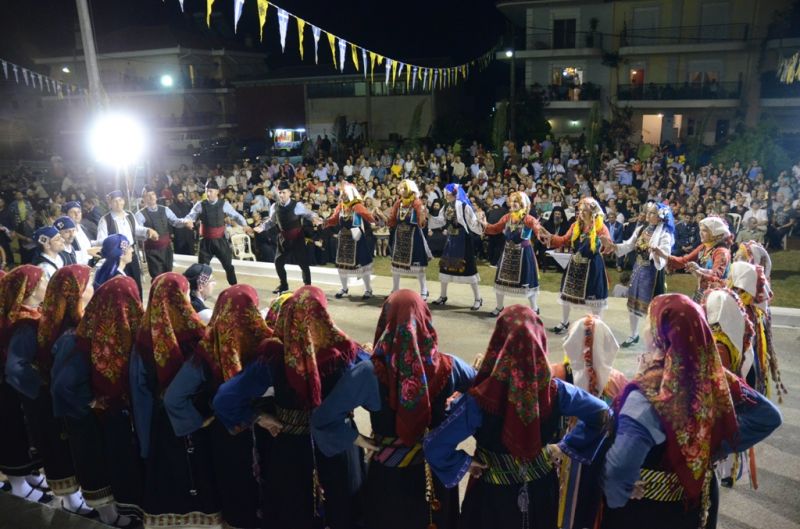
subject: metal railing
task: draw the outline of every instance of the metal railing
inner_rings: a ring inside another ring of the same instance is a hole
[[[526,35],[527,44],[526,49],[531,50],[577,49],[582,48],[601,49],[603,45],[603,34],[596,31],[579,31],[575,32],[551,32],[537,33],[531,32]]]
[[[619,100],[681,100],[704,99],[739,99],[741,92],[741,84],[737,82],[695,84],[686,82],[687,83],[669,83],[623,84],[619,84],[617,94]]]
[[[621,47],[630,46],[643,46],[685,44],[706,44],[733,41],[743,41],[747,39],[749,26],[745,23],[737,23],[733,24],[711,24],[699,26],[688,26],[660,27],[645,29],[639,29],[629,28],[621,31],[619,35]]]

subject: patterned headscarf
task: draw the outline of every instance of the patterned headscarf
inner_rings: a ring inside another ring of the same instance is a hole
[[[48,374],[52,363],[52,348],[55,342],[66,329],[77,327],[81,320],[84,308],[81,299],[90,279],[91,273],[91,268],[85,265],[75,264],[61,267],[50,279],[44,299],[41,305],[42,316],[39,325],[37,339],[38,345],[37,364],[41,374]]]
[[[754,265],[759,265],[763,267],[767,279],[771,277],[772,262],[769,254],[765,248],[758,242],[751,240],[752,241],[743,242],[739,244],[737,251],[734,257],[734,261],[744,261]]]
[[[731,360],[731,370],[738,373],[742,365],[744,354],[750,349],[754,331],[754,327],[739,296],[729,288],[708,289],[704,294],[703,305],[708,322],[712,329],[712,333],[716,342],[721,343],[729,349]]]
[[[290,299],[283,304],[275,331],[275,337],[283,343],[283,360],[288,384],[296,393],[300,403],[309,408],[318,407],[322,400],[321,387],[321,377],[346,367],[354,360],[358,351],[358,344],[351,339],[335,325],[327,311],[327,300],[322,290],[313,286],[304,286],[296,291]]]
[[[639,389],[655,409],[666,436],[666,457],[685,490],[687,500],[695,504],[701,496],[707,471],[711,468],[712,458],[724,439],[733,444],[738,431],[738,427],[726,371],[722,366],[711,331],[701,307],[683,294],[666,294],[654,298],[650,307],[649,316],[656,348],[664,354],[663,362],[650,367],[627,387],[618,404],[620,409],[631,389]]]
[[[205,326],[188,298],[189,282],[183,275],[171,271],[160,275],[152,282],[148,304],[142,323],[136,338],[137,349],[144,361],[154,366],[160,389],[165,390],[185,361],[184,350],[188,350],[202,338],[205,332]]]
[[[247,285],[235,285],[224,290],[218,298],[205,336],[198,347],[197,354],[200,359],[204,360],[211,370],[216,385],[221,384],[236,375],[254,354],[259,343],[270,336],[270,332],[258,309],[258,295],[254,288]]]
[[[5,362],[8,346],[12,337],[14,329],[23,322],[38,324],[41,314],[38,308],[34,308],[23,305],[23,301],[32,295],[44,273],[40,267],[31,265],[20,265],[5,275],[0,282],[0,361]]]
[[[401,289],[391,294],[384,303],[376,330],[372,360],[378,380],[387,388],[389,405],[396,415],[396,433],[405,445],[412,446],[420,440],[432,418],[431,404],[445,386],[452,370],[452,358],[439,353],[437,333],[432,324],[432,317],[428,306],[415,291]]]
[[[619,345],[612,332],[605,322],[593,315],[588,315],[573,323],[563,345],[565,353],[572,369],[574,384],[595,396],[602,396],[611,375],[613,362],[619,349]]]
[[[128,375],[130,354],[134,340],[144,313],[135,281],[128,276],[117,276],[104,283],[94,294],[76,331],[76,349],[89,354],[91,369],[91,386],[96,399],[102,402],[105,408],[116,408],[127,405],[130,400],[129,379]]]
[[[547,347],[546,332],[538,315],[527,306],[514,305],[504,309],[500,314],[473,387],[469,392],[477,401],[481,408],[492,414],[503,417],[502,443],[512,455],[524,460],[531,460],[537,457],[543,447],[541,436],[541,422],[550,416],[556,397],[556,384],[551,378],[550,366],[546,357]]]
[[[265,317],[266,326],[274,333],[282,307],[286,301],[292,297],[293,293],[285,293],[273,299],[270,305]]]

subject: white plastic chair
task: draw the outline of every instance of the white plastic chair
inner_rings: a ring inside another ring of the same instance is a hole
[[[231,241],[234,257],[240,260],[247,260],[256,261],[256,257],[252,252],[250,237],[246,234],[233,234],[231,237]]]

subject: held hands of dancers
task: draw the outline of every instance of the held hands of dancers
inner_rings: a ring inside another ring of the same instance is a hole
[[[645,491],[646,481],[640,481],[635,482],[632,490],[630,498],[633,499],[638,500],[643,498]]]
[[[151,228],[148,228],[147,235],[148,239],[152,240],[154,241],[159,239],[159,235],[157,231]]]
[[[651,248],[652,253],[659,257],[666,259],[669,258],[670,254],[666,252],[662,249],[656,246]]]
[[[273,437],[277,437],[278,434],[282,431],[283,427],[282,422],[278,420],[275,416],[267,414],[263,414],[258,417],[256,421],[258,425],[269,432]]]
[[[540,242],[548,247],[550,247],[551,240],[553,236],[550,232],[547,231],[544,227],[540,227],[538,236],[537,237]]]
[[[553,463],[558,464],[561,460],[564,455],[560,447],[556,444],[549,444],[545,446]]]
[[[194,221],[190,220],[187,220],[183,222],[183,227],[186,228],[190,229],[194,229]]]
[[[482,475],[483,471],[487,469],[489,466],[473,459],[470,464],[468,471],[472,478],[479,479]]]
[[[379,447],[372,439],[361,434],[358,435],[354,442],[355,445],[363,449],[365,453],[365,460],[369,461],[375,452],[379,451]]]
[[[600,238],[602,245],[602,253],[606,254],[610,254],[616,251],[617,245],[613,242],[609,236],[605,235],[601,235]]]

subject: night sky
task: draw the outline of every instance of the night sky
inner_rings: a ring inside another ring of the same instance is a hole
[[[493,0],[408,0],[401,2],[374,0],[321,1],[317,0],[279,0],[278,5],[304,19],[345,39],[396,59],[440,66],[455,65],[475,57],[490,49],[503,35],[506,25],[504,17],[495,7]],[[181,13],[177,0],[90,0],[95,30],[99,40],[107,33],[131,27],[165,25],[203,37],[216,46],[243,46],[247,36],[258,38],[256,0],[247,0],[237,36],[233,34],[233,0],[216,0],[211,32],[204,29],[205,0],[185,0],[185,13]],[[22,4],[9,0],[0,0],[3,14],[0,18],[0,57],[30,67],[32,57],[74,51],[77,22],[76,6],[74,0],[37,0],[23,9],[11,7]],[[263,41],[254,48],[264,52],[269,65],[275,67],[304,64],[313,66],[313,50],[301,64],[297,51],[296,24],[290,19],[285,55],[280,53],[276,9],[271,3]],[[310,28],[306,27],[306,52],[312,40]],[[320,42],[320,52],[328,47],[324,37]]]

